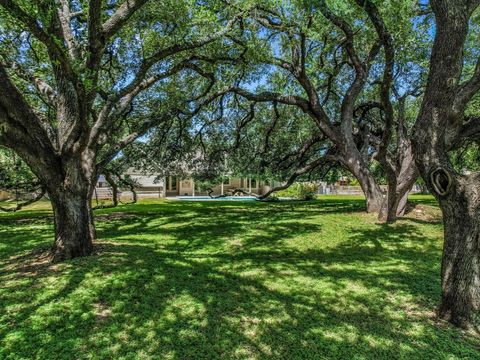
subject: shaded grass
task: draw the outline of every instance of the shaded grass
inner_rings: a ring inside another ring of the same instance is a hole
[[[49,247],[53,232],[47,204],[15,214],[0,214],[0,358],[64,358],[261,359],[455,359],[480,359],[478,340],[434,319],[434,309],[439,300],[439,270],[443,229],[439,222],[408,218],[393,225],[377,224],[375,218],[362,212],[363,200],[359,197],[329,197],[311,203],[291,202],[270,204],[250,202],[197,202],[149,201],[96,212],[99,238],[96,255],[55,265],[48,264],[36,251]],[[431,198],[416,197],[416,202],[432,206]]]

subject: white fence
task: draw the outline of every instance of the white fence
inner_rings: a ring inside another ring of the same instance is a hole
[[[98,199],[99,200],[105,200],[112,199],[113,196],[111,188],[107,187],[96,187],[93,196],[94,200]],[[138,199],[145,198],[163,198],[163,191],[153,190],[138,190],[136,191]],[[128,190],[120,190],[119,188],[118,195],[120,199],[130,200],[133,199],[133,193]]]
[[[344,195],[363,195],[363,192],[360,186],[350,186],[328,185],[319,185],[318,192],[319,194]],[[414,185],[410,193],[416,193],[421,192],[420,186]],[[382,190],[386,191],[388,187],[385,185],[381,185]]]

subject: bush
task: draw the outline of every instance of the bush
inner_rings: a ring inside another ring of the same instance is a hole
[[[318,191],[318,186],[314,183],[295,183],[287,189],[281,191],[276,194],[280,197],[292,197],[299,200],[314,200]]]

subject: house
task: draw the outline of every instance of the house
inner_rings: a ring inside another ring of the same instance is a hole
[[[235,189],[240,189],[247,193],[252,193],[258,195],[266,194],[265,193],[270,190],[271,182],[260,180],[253,178],[248,178],[230,177],[223,183],[212,187],[212,195],[217,196],[226,194]],[[165,196],[169,197],[174,196],[202,196],[209,195],[207,191],[199,189],[192,178],[186,179],[181,179],[175,176],[169,176],[164,179],[164,181],[166,192]]]
[[[124,174],[129,176],[137,185],[135,189],[137,196],[142,198],[149,197],[164,197],[164,184],[163,179],[159,179],[157,175],[148,175],[143,172],[134,169],[130,169]],[[100,175],[94,193],[94,197],[101,199],[107,199],[112,197],[110,186],[106,180],[104,175]],[[119,196],[123,198],[128,198],[132,197],[131,191],[120,186]]]
[[[157,175],[151,174],[147,174],[141,171],[133,169],[129,169],[126,173],[137,185],[135,188],[136,192],[141,196],[146,197],[163,197],[164,187],[164,180]]]
[[[147,174],[141,171],[133,169],[130,169],[124,174],[129,176],[137,185],[135,189],[137,193],[138,197],[165,197],[188,196],[209,196],[208,191],[199,187],[192,178],[182,178],[175,176],[160,177],[154,174]],[[240,189],[247,193],[261,195],[269,191],[271,182],[251,178],[229,177],[223,184],[219,184],[212,187],[212,196],[227,195],[231,190]],[[110,187],[104,176],[100,175],[95,192],[95,196],[102,199],[111,197]],[[128,197],[132,194],[126,189],[121,189],[120,197]]]

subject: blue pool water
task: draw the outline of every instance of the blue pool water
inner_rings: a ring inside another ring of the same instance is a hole
[[[199,201],[255,201],[256,199],[255,197],[251,196],[230,196],[219,198],[213,198],[206,196],[177,196],[176,198],[180,200]]]

